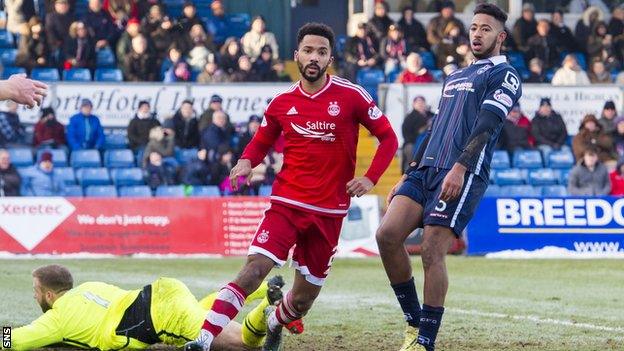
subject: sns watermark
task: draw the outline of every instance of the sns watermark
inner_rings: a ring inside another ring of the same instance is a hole
[[[11,327],[2,327],[2,348],[4,349],[8,349],[12,347],[11,338]]]

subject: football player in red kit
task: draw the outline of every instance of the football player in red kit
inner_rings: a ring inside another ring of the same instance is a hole
[[[269,330],[263,350],[279,350],[282,327],[303,317],[313,304],[330,269],[332,259],[336,252],[342,221],[348,210],[351,196],[363,196],[373,187],[394,157],[398,144],[396,135],[387,119],[364,89],[344,79],[326,74],[326,70],[333,61],[332,51],[335,35],[327,25],[309,22],[299,30],[297,37],[298,47],[294,54],[302,79],[283,92],[275,96],[267,107],[260,127],[229,176],[234,187],[240,177],[249,177],[252,169],[262,161],[270,147],[283,132],[285,139],[284,164],[273,185],[270,207],[266,211],[250,246],[248,260],[235,279],[221,290],[207,316],[199,337],[187,347],[209,350],[211,342],[239,312],[247,295],[258,287],[274,266],[281,266],[286,262],[290,249],[295,246],[292,263],[296,270],[293,286],[274,310],[269,311],[268,322]],[[363,177],[354,177],[359,124],[364,125],[380,142],[370,167]]]

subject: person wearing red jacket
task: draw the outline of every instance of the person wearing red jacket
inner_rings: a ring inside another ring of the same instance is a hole
[[[52,147],[54,148],[66,146],[65,127],[56,119],[54,110],[50,107],[46,107],[41,110],[41,118],[35,125],[34,129],[33,146],[36,147]]]
[[[624,159],[621,159],[618,163],[616,169],[610,173],[611,189],[610,195],[619,196],[624,196]]]

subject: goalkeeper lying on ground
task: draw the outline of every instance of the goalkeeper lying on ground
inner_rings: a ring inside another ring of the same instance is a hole
[[[141,289],[128,291],[102,282],[88,282],[73,288],[73,279],[68,269],[59,265],[47,265],[32,271],[34,297],[45,313],[30,324],[13,330],[12,338],[13,348],[18,350],[33,349],[51,345],[64,344],[92,349],[109,350],[126,348],[141,349],[157,343],[180,346],[197,337],[207,312],[212,306],[216,293],[206,297],[199,302],[182,282],[169,278],[161,278]],[[285,284],[279,276],[272,279],[247,298],[247,302],[254,300],[263,300],[245,318],[243,325],[236,322],[230,322],[216,340],[211,350],[252,350],[261,347],[266,331],[266,322],[264,309],[282,297],[281,287]]]

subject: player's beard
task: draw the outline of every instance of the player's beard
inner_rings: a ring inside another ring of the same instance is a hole
[[[318,64],[314,63],[309,64],[304,67],[302,63],[299,61],[297,61],[298,68],[303,78],[312,83],[313,83],[319,80],[325,73],[328,67],[328,65],[324,66],[326,67],[321,68]],[[317,74],[311,76],[307,74],[306,73],[306,69],[310,67],[315,67],[317,70]]]
[[[51,309],[51,307],[45,299],[40,300],[42,301],[37,300],[37,301],[41,308],[43,312],[44,313]]]
[[[483,59],[491,57],[492,52],[495,50],[497,43],[495,39],[492,44],[488,49],[483,52],[479,54],[477,53],[471,48],[472,53],[476,59]]]

